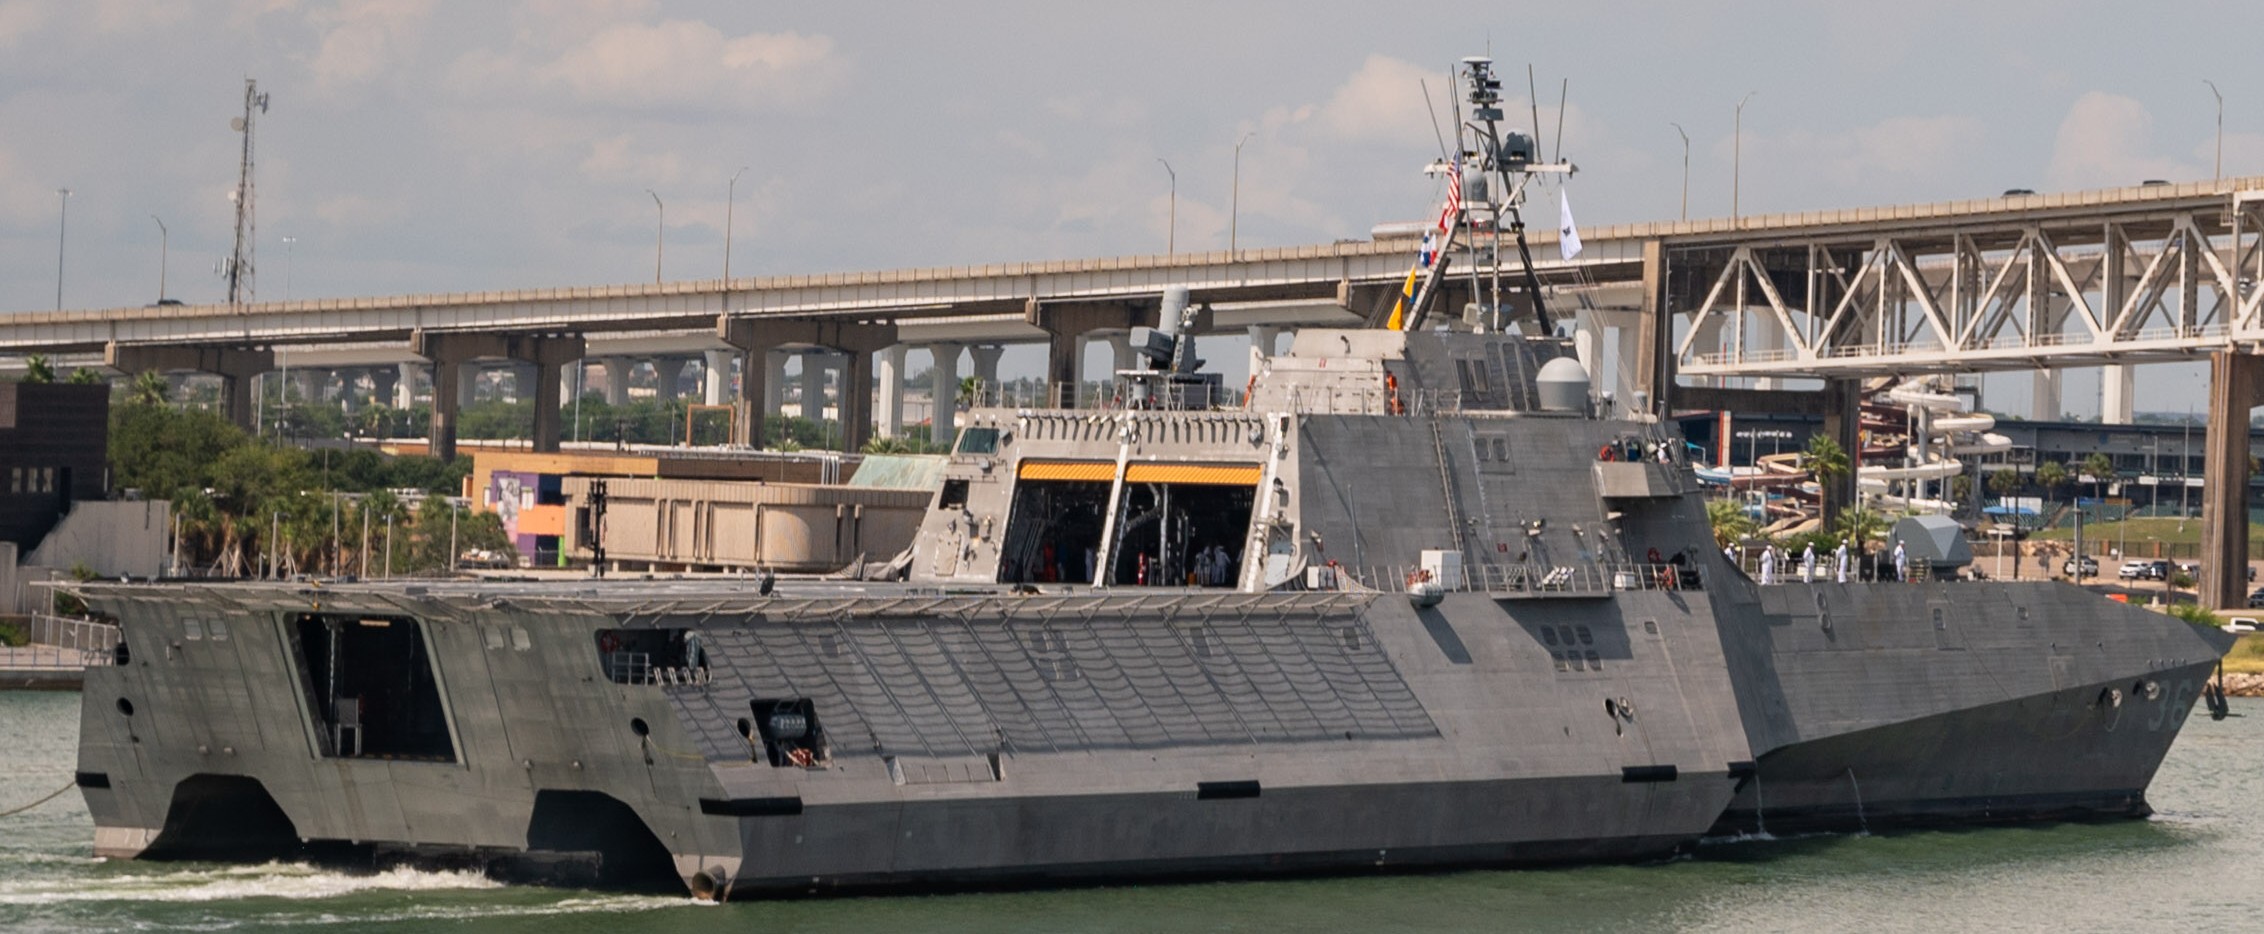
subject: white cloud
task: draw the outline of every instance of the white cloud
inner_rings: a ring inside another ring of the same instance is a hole
[[[9,48],[15,46],[43,25],[46,18],[46,8],[29,0],[9,0],[0,3],[0,48]]]
[[[95,27],[101,32],[127,32],[171,27],[186,20],[193,11],[191,3],[186,0],[97,0],[93,3]]]
[[[397,70],[415,55],[416,45],[412,40],[430,18],[434,5],[433,0],[349,0],[335,9],[309,13],[309,21],[322,32],[315,51],[305,62],[318,86],[327,89],[363,83],[388,70]]]
[[[1429,138],[1432,134],[1432,122],[1424,100],[1424,81],[1429,83],[1433,100],[1445,106],[1445,76],[1385,55],[1370,55],[1345,82],[1337,87],[1327,102],[1315,108],[1308,107],[1296,112],[1300,121],[1308,113],[1317,125],[1330,136],[1342,140],[1396,143]]]
[[[727,112],[798,105],[825,95],[845,73],[831,37],[790,32],[727,35],[707,22],[675,19],[654,24],[616,23],[576,36],[561,29],[539,38],[564,41],[564,47],[522,47],[511,52],[479,51],[465,55],[455,71],[459,88],[484,92],[500,90],[538,95],[563,91],[579,102],[622,108],[662,108],[709,112]]]
[[[2152,141],[2152,117],[2138,100],[2094,90],[2078,99],[2060,124],[2046,175],[2047,182],[2056,189],[2072,189],[2131,186],[2148,179],[2183,180],[2206,176],[2208,169],[2149,152]]]
[[[1795,184],[1821,182],[1836,186],[1848,186],[1883,177],[1931,177],[1952,168],[1968,153],[1980,145],[1986,129],[1978,119],[1961,115],[1933,116],[1898,116],[1848,130],[1824,133],[1800,129],[1773,137],[1748,133],[1744,145],[1748,162],[1786,177]],[[1718,156],[1729,158],[1734,143],[1726,139],[1716,147]]]
[[[664,185],[678,181],[683,176],[683,159],[675,152],[657,152],[638,150],[635,139],[628,135],[618,135],[589,142],[589,154],[578,165],[585,177],[621,183],[657,184]]]

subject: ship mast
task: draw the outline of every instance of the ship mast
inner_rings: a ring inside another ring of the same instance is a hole
[[[269,96],[256,90],[256,79],[246,78],[243,116],[231,120],[231,127],[242,135],[239,185],[230,195],[235,204],[235,237],[232,253],[223,265],[223,273],[227,280],[227,301],[232,306],[244,303],[253,297],[253,252],[256,239],[253,178],[255,114],[267,112]]]
[[[1460,83],[1466,88],[1467,118],[1457,119],[1455,164],[1433,164],[1427,171],[1435,173],[1460,172],[1463,197],[1438,248],[1440,254],[1407,312],[1405,330],[1417,330],[1423,323],[1431,299],[1444,279],[1444,256],[1458,233],[1467,233],[1466,247],[1471,260],[1473,298],[1479,293],[1477,229],[1481,218],[1492,233],[1493,300],[1485,304],[1480,323],[1495,328],[1507,326],[1499,301],[1499,242],[1504,217],[1517,243],[1525,289],[1531,300],[1532,318],[1544,335],[1554,328],[1545,305],[1521,215],[1526,187],[1537,174],[1572,175],[1577,169],[1571,162],[1538,163],[1536,140],[1520,132],[1502,130],[1501,85],[1489,57],[1469,57],[1462,61]]]

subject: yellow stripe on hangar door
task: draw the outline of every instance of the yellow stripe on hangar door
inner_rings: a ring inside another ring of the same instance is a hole
[[[1019,479],[1037,481],[1086,481],[1113,482],[1115,464],[1109,461],[1026,460],[1020,463],[1017,474]]]
[[[1261,478],[1261,468],[1255,465],[1156,463],[1138,463],[1127,466],[1127,482],[1168,483],[1203,485],[1255,486]]]

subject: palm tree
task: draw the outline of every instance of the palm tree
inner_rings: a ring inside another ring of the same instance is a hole
[[[2034,481],[2045,493],[2047,500],[2051,499],[2059,488],[2065,485],[2069,480],[2069,474],[2065,466],[2057,462],[2046,462],[2035,468]]]
[[[26,383],[46,384],[55,382],[55,370],[51,359],[43,354],[32,354],[25,358],[26,373],[22,381]]]
[[[1876,511],[1866,508],[1857,507],[1842,511],[1833,527],[1833,535],[1840,539],[1852,541],[1857,549],[1863,549],[1868,542],[1884,537],[1890,525],[1887,517]]]
[[[2103,500],[2105,484],[2114,477],[2114,468],[2111,459],[2102,452],[2093,452],[2085,458],[2080,467],[2082,473],[2091,477],[2094,485],[2095,499]]]
[[[1827,511],[1824,518],[1827,522],[1834,518],[1833,513],[1849,504],[1839,502],[1832,494],[1836,482],[1849,474],[1851,466],[1848,454],[1834,438],[1824,434],[1810,435],[1802,462],[1817,482],[1820,501]]]
[[[94,369],[82,367],[74,369],[68,379],[69,383],[76,385],[97,385],[104,382],[102,374]]]
[[[1707,502],[1707,515],[1718,546],[1726,548],[1736,544],[1751,536],[1757,529],[1755,522],[1747,513],[1742,503],[1733,499],[1715,499]]]
[[[162,374],[155,371],[144,371],[136,376],[129,385],[127,399],[130,404],[139,405],[162,405],[168,402],[171,389],[170,381]]]

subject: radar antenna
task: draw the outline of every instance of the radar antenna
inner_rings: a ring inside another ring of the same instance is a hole
[[[254,295],[253,274],[253,252],[256,239],[254,204],[254,145],[255,115],[266,113],[270,96],[257,90],[256,79],[246,78],[243,116],[231,120],[231,127],[242,135],[239,185],[229,194],[235,206],[235,235],[232,253],[223,263],[221,272],[227,280],[227,302],[233,306],[250,301]]]

